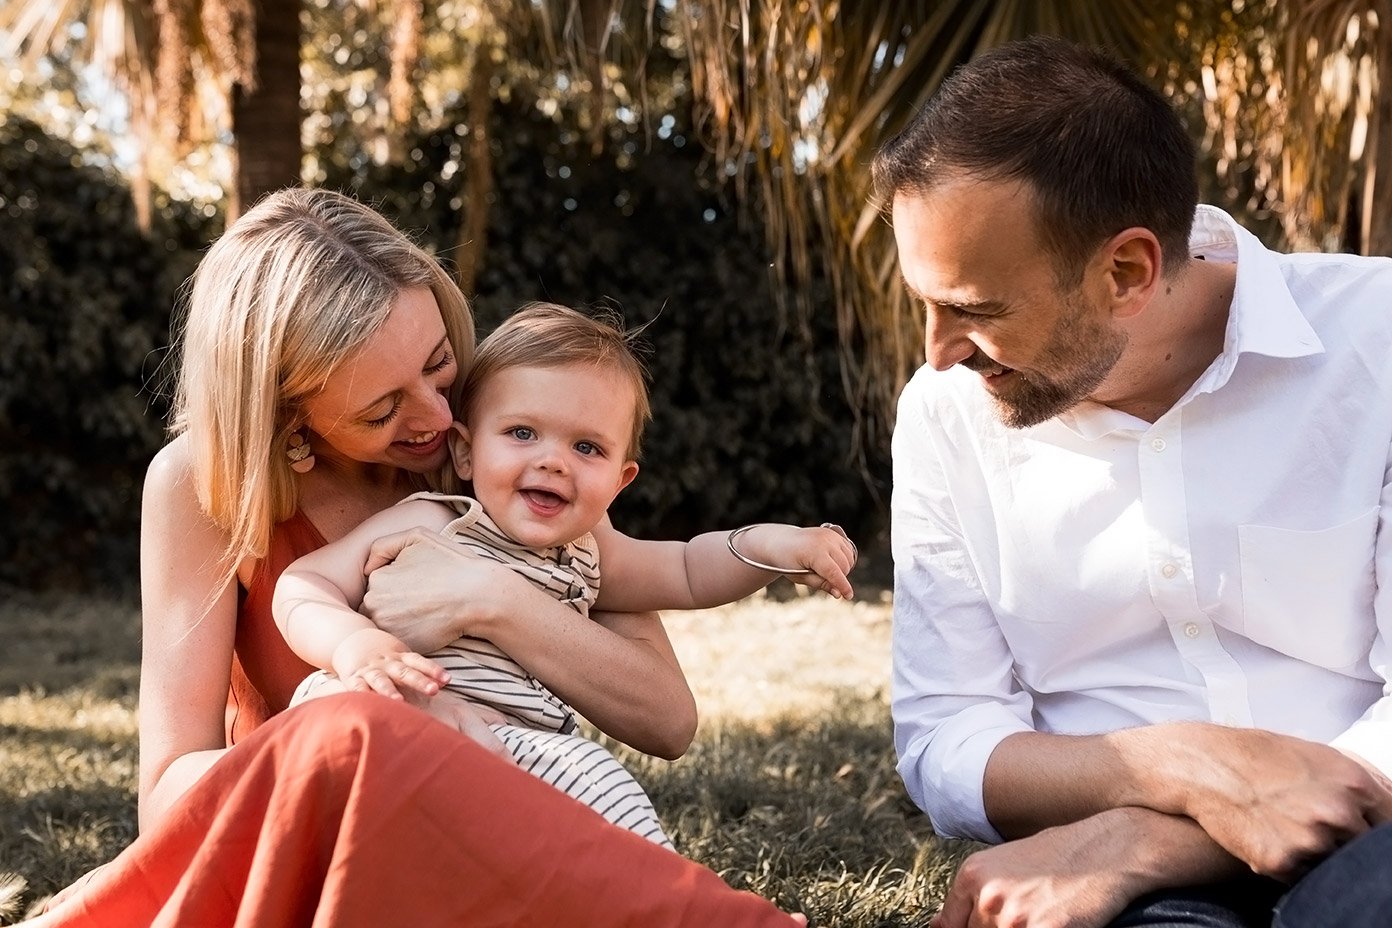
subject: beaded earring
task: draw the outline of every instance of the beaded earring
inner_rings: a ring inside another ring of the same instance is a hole
[[[305,435],[297,431],[290,434],[288,439],[286,453],[291,469],[298,473],[303,474],[311,470],[315,464],[315,458],[310,444]]]

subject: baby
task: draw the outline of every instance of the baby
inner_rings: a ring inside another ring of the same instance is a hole
[[[613,498],[636,477],[640,438],[650,412],[643,369],[619,328],[554,304],[533,304],[508,319],[481,344],[467,376],[464,407],[450,437],[451,463],[431,484],[446,492],[417,494],[370,518],[350,534],[290,564],[276,587],[273,615],[291,647],[301,658],[325,670],[302,683],[296,702],[310,697],[317,688],[372,690],[401,699],[401,689],[429,696],[442,688],[500,713],[512,723],[492,727],[519,764],[617,823],[670,848],[644,790],[604,747],[576,735],[575,713],[540,681],[487,640],[467,636],[427,658],[355,612],[366,590],[363,569],[374,539],[418,526],[438,530],[471,553],[502,562],[586,617],[590,608],[622,612],[704,608],[734,601],[761,588],[781,573],[839,598],[853,594],[847,576],[856,559],[856,548],[837,528],[762,524],[728,533],[709,533],[684,543],[630,539],[611,528],[605,516]]]

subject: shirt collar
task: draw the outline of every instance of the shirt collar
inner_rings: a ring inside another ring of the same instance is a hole
[[[1201,205],[1197,210],[1190,240],[1190,255],[1214,261],[1237,263],[1236,284],[1218,366],[1226,368],[1221,379],[1225,383],[1239,355],[1249,353],[1279,358],[1294,358],[1323,353],[1324,347],[1290,294],[1283,272],[1276,255],[1226,213],[1216,207]]]
[[[1260,241],[1220,208],[1200,204],[1196,212],[1189,243],[1190,255],[1210,261],[1236,263],[1236,282],[1221,353],[1175,406],[1179,407],[1201,393],[1214,392],[1228,382],[1241,354],[1254,354],[1277,358],[1299,358],[1324,352],[1324,346],[1292,298],[1276,254],[1265,248]],[[1115,431],[1144,432],[1150,424],[1118,410],[1086,401],[1057,417],[1059,422],[1086,440],[1094,440]]]

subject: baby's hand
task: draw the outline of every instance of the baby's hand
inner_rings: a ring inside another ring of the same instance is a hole
[[[355,632],[339,644],[333,655],[333,671],[349,690],[375,692],[393,699],[403,700],[402,687],[412,694],[428,697],[435,695],[449,679],[448,673],[431,660],[411,650],[395,636],[373,627]]]
[[[789,525],[765,524],[754,527],[740,539],[740,547],[752,559],[768,565],[791,568],[802,568],[812,572],[784,574],[792,581],[826,592],[839,599],[849,599],[854,593],[847,576],[857,560],[858,550],[839,526],[825,523],[818,527],[802,528]]]

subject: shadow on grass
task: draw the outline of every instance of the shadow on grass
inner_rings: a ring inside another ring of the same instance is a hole
[[[732,885],[771,898],[787,910],[807,912],[814,924],[850,928],[926,926],[960,861],[975,845],[936,838],[925,815],[908,800],[896,771],[887,706],[847,690],[815,715],[791,713],[754,724],[717,722],[704,727],[691,751],[680,761],[669,765],[610,744],[646,785],[678,849],[720,873]]]

